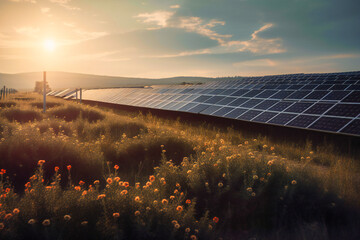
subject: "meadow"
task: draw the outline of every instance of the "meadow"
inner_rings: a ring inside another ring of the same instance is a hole
[[[244,136],[241,132],[232,128],[219,129],[208,124],[201,125],[161,118],[151,115],[138,114],[86,105],[60,99],[48,97],[46,113],[42,113],[41,96],[33,93],[17,93],[0,102],[0,239],[255,239],[360,239],[360,194],[358,190],[360,182],[360,157],[344,155],[336,151],[336,146],[323,146],[313,149],[311,142],[302,147],[293,143],[275,143],[262,136]]]

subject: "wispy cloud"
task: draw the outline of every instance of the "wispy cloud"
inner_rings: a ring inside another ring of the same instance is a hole
[[[179,6],[181,5],[178,4],[170,6],[170,8],[175,9],[177,9],[181,7]]]
[[[273,27],[273,23],[268,23],[263,26],[257,30],[256,30],[251,34],[251,38],[250,40],[242,41],[228,41],[227,46],[234,49],[234,51],[241,52],[248,51],[253,53],[262,54],[273,54],[286,52],[285,48],[282,45],[282,39],[280,38],[268,38],[270,39],[263,38],[258,35],[259,33],[264,31]]]
[[[33,3],[33,4],[38,2],[35,0],[10,0],[8,1],[15,2],[26,2]]]
[[[82,10],[78,7],[76,7],[69,4],[72,0],[48,0],[53,3],[58,4],[63,7],[69,10]]]
[[[17,28],[14,29],[16,33],[30,37],[32,37],[36,36],[36,34],[41,30],[37,27],[33,27],[26,26]]]
[[[44,13],[44,14],[49,12],[50,10],[50,8],[44,7],[42,9],[41,7],[41,12]]]
[[[136,18],[140,19],[141,22],[145,23],[149,23],[157,25],[159,27],[167,27],[168,25],[168,20],[173,16],[175,12],[167,11],[154,11],[156,12],[148,13],[142,13],[135,16]]]

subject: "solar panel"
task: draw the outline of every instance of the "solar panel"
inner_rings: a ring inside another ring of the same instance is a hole
[[[360,72],[349,72],[347,73],[303,74],[273,75],[274,76],[253,77],[219,78],[213,81],[198,85],[158,85],[142,88],[83,89],[83,99],[101,102],[106,102],[133,106],[203,114],[242,120],[281,125],[285,126],[359,135],[360,101]],[[66,98],[71,98],[75,97],[74,88],[60,91],[54,91],[48,94]]]

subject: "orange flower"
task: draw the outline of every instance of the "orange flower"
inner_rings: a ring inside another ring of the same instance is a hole
[[[118,164],[117,166],[116,164],[114,167],[115,170],[118,170],[119,168]]]
[[[162,204],[166,205],[167,203],[168,205],[168,200],[167,199],[163,199],[162,202]]]
[[[98,200],[101,199],[105,198],[107,196],[105,194],[102,194],[98,195],[98,199],[97,197]]]
[[[138,196],[136,196],[134,200],[137,202],[139,202],[140,201],[140,197]]]
[[[57,166],[56,165],[54,169],[56,173],[57,172],[59,171],[59,167]]]
[[[149,178],[150,182],[153,182],[155,180],[155,176],[153,175],[152,174]]]
[[[80,180],[79,183],[80,186],[84,185],[86,183],[84,181]]]
[[[73,188],[77,191],[80,191],[81,189],[81,187],[80,186],[76,186]]]
[[[175,209],[180,212],[183,211],[183,207],[181,206],[179,206]]]
[[[0,175],[2,175],[6,173],[6,170],[5,169],[1,169],[0,171]]]
[[[70,171],[72,166],[70,165],[68,165],[67,168],[68,171]]]
[[[123,190],[123,192],[122,190],[120,194],[123,195],[125,195],[129,192],[127,190]]]
[[[116,212],[117,213],[113,213],[113,217],[115,218],[119,218],[120,216],[120,214]]]
[[[6,220],[10,219],[13,215],[10,213],[9,213],[5,215],[4,219]]]
[[[135,211],[135,216],[139,216],[140,215],[140,211]]]
[[[108,184],[112,184],[113,181],[112,178],[108,178],[107,181]]]
[[[46,219],[41,223],[45,226],[49,226],[50,224],[50,220],[48,219]]]
[[[219,218],[218,217],[214,217],[213,220],[214,223],[218,223],[219,222]]]
[[[0,223],[0,230],[4,229],[5,225],[2,223]]]
[[[87,192],[85,189],[82,194],[82,196],[84,196],[88,193]]]
[[[127,188],[128,186],[129,188],[129,183],[128,182],[124,182],[123,185],[123,186]]]
[[[45,162],[45,160],[39,160],[38,163],[39,166],[42,166]]]
[[[116,177],[113,179],[117,182],[119,182],[120,181],[120,177]]]
[[[185,203],[189,205],[191,204],[191,200],[189,199],[187,199]]]

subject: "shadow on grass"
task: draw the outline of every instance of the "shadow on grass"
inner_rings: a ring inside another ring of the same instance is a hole
[[[98,111],[86,108],[77,107],[69,105],[66,107],[62,107],[56,108],[51,111],[49,111],[49,114],[58,118],[62,118],[66,121],[73,121],[77,119],[81,116],[83,120],[84,119],[91,123],[96,122],[100,120],[102,120],[106,117],[103,114]]]
[[[10,109],[6,109],[3,113],[4,117],[10,121],[12,122],[16,121],[22,123],[31,122],[37,120],[37,121],[42,119],[42,114],[34,110],[23,110],[16,108],[12,108]]]

